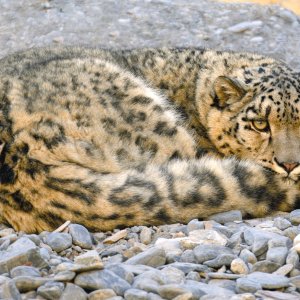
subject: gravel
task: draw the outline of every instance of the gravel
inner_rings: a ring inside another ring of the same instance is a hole
[[[140,226],[107,232],[92,233],[79,224],[69,224],[60,232],[43,232],[37,235],[19,232],[0,224],[0,299],[60,299],[64,300],[107,299],[145,299],[154,300],[165,299],[188,300],[192,299],[211,300],[251,300],[257,298],[284,299],[300,299],[300,272],[299,265],[300,243],[300,209],[287,214],[262,219],[244,220],[238,210],[215,215],[208,221],[192,220],[187,224],[173,224],[152,227]],[[204,0],[176,0],[84,1],[76,0],[72,1],[0,0],[0,57],[21,49],[54,44],[83,45],[112,48],[154,47],[165,46],[189,46],[260,52],[283,60],[300,71],[300,19],[291,12],[278,6],[261,6],[249,4],[227,4]]]

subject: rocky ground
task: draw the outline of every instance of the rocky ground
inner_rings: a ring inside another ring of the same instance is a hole
[[[53,233],[44,232],[39,235],[27,235],[0,224],[0,299],[164,299],[186,300],[191,299],[239,300],[266,299],[300,299],[300,270],[299,265],[300,243],[300,210],[277,217],[242,221],[240,212],[235,211],[213,217],[210,221],[201,222],[195,219],[186,225],[177,224],[154,227],[139,226],[119,231],[90,233],[82,226],[75,224],[66,224]],[[52,44],[77,44],[110,48],[126,48],[156,46],[195,46],[248,51],[263,53],[282,59],[300,71],[300,19],[292,13],[277,6],[261,6],[242,4],[226,4],[200,0],[106,1],[86,0],[76,1],[0,0],[0,57],[21,49]]]

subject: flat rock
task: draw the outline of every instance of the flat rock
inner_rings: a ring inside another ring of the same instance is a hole
[[[233,254],[233,253],[232,249],[229,248],[224,246],[218,245],[200,245],[196,247],[195,247],[193,251],[198,263],[202,263],[216,258],[217,257],[222,254]]]
[[[60,282],[56,282],[55,281],[51,282],[48,282],[41,286],[37,289],[37,294],[47,299],[52,300],[60,299],[60,297],[62,294],[64,290],[64,284]]]
[[[36,289],[47,282],[51,280],[52,279],[40,277],[21,276],[19,276],[19,277],[15,277],[13,280],[15,284],[19,291],[23,293],[24,292],[31,291]]]
[[[237,279],[236,284],[236,288],[239,293],[254,293],[258,290],[262,289],[262,287],[261,283],[256,280],[254,280],[244,277],[245,278],[241,278]]]
[[[37,268],[29,266],[20,266],[13,268],[10,272],[11,279],[12,278],[14,278],[18,276],[26,276],[37,277],[41,277],[41,273],[40,272]]]
[[[102,263],[102,262],[97,251],[95,250],[91,250],[86,252],[85,253],[75,257],[74,262],[77,264],[87,265],[91,265],[95,264]]]
[[[202,221],[197,220],[199,219],[195,219],[191,220],[187,225],[187,229],[189,233],[190,232],[194,230],[203,229],[204,229],[204,222]]]
[[[255,264],[257,262],[257,258],[256,257],[252,252],[247,249],[243,249],[240,253],[239,257],[245,261],[247,263]]]
[[[262,272],[255,272],[246,276],[245,278],[258,282],[265,289],[278,289],[286,287],[290,286],[289,285],[289,279],[286,277],[281,275],[264,273]]]
[[[102,242],[106,244],[111,244],[115,243],[120,240],[126,237],[128,233],[127,229],[123,229],[125,230],[121,230],[117,232],[111,236],[107,238]]]
[[[42,258],[39,250],[35,243],[29,239],[25,237],[21,237],[16,241],[8,247],[6,251],[1,252],[0,257],[0,274],[7,273],[15,267],[22,265],[30,265],[34,267],[41,268],[48,266],[47,262]]]
[[[292,226],[291,222],[290,221],[286,219],[281,217],[278,217],[274,219],[274,227],[275,225],[278,229],[283,230],[284,230]]]
[[[143,226],[141,231],[140,234],[140,239],[141,243],[145,244],[146,245],[150,244],[152,239],[152,230],[149,228],[145,226]]]
[[[51,249],[57,252],[60,252],[72,246],[72,239],[71,235],[67,233],[62,233],[54,232],[48,234],[45,239],[45,243],[51,247]]]
[[[77,273],[95,270],[99,270],[103,269],[103,263],[101,262],[87,265],[81,264],[75,264],[67,262],[66,263],[62,263],[56,266],[56,272],[69,271],[75,272]]]
[[[259,299],[282,300],[299,300],[299,296],[298,295],[294,295],[277,291],[273,291],[261,290],[255,293],[255,296],[259,297]]]
[[[168,266],[164,268],[163,268],[161,272],[160,273],[167,278],[166,283],[169,284],[179,284],[184,283],[185,279],[185,273],[177,268],[176,268],[172,266]]]
[[[160,248],[156,247],[152,247],[128,259],[125,263],[126,264],[133,265],[140,264],[149,266],[153,267],[157,267],[165,264],[166,262],[166,254],[164,250]]]
[[[233,211],[224,212],[212,215],[208,217],[209,220],[213,220],[221,224],[224,224],[229,222],[238,221],[242,221],[242,215],[241,211],[237,210],[231,210]]]
[[[282,266],[274,272],[272,273],[275,274],[282,275],[284,276],[291,272],[292,271],[294,267],[293,264],[287,264]]]
[[[67,283],[65,288],[60,298],[60,300],[87,300],[88,297],[87,296],[86,292],[80,287],[76,285],[71,283]]]
[[[121,278],[125,280],[130,284],[132,284],[134,277],[133,272],[131,272],[127,269],[129,268],[124,267],[124,264],[108,264],[105,269],[111,271]]]
[[[272,273],[276,271],[281,265],[280,265],[277,263],[271,261],[265,260],[257,262],[252,266],[251,272],[259,272]]]
[[[190,232],[188,238],[193,242],[199,244],[214,244],[224,246],[227,244],[228,238],[224,235],[214,230],[204,230],[198,229],[200,230],[194,230]]]
[[[232,254],[221,254],[214,259],[204,262],[205,265],[212,268],[217,269],[223,266],[230,266],[232,262],[236,257],[236,255]]]
[[[93,271],[81,273],[76,276],[74,283],[77,285],[85,289],[93,291],[99,289],[113,289],[117,295],[123,296],[125,291],[131,287],[128,282],[118,276],[114,273],[108,270],[102,270],[100,271]]]
[[[247,274],[249,273],[249,269],[246,263],[240,258],[235,258],[231,263],[230,268],[233,273],[238,274]]]
[[[53,279],[56,281],[60,281],[65,282],[71,281],[75,278],[76,274],[75,272],[71,271],[64,271],[57,273],[54,277]]]
[[[192,263],[180,262],[175,262],[167,265],[178,269],[182,271],[186,274],[192,271],[201,272],[207,272],[211,270],[208,266],[199,264]]]
[[[91,249],[93,245],[92,239],[90,234],[88,230],[83,226],[78,224],[70,224],[69,227],[69,232],[72,238],[73,244],[80,246],[82,248],[87,249]]]
[[[102,300],[109,299],[113,297],[117,296],[113,289],[101,289],[99,290],[97,290],[89,294],[88,299],[91,300]]]
[[[163,285],[158,288],[158,292],[161,297],[165,299],[169,299],[171,300],[175,298],[180,295],[185,294],[189,292],[189,289],[183,286],[179,286],[175,284],[171,284],[167,285]],[[200,293],[200,297],[206,293],[203,292],[202,295]]]
[[[124,295],[125,300],[148,300],[148,293],[144,291],[136,289],[127,289]]]

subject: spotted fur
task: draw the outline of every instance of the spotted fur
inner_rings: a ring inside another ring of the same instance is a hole
[[[67,220],[82,224],[92,230],[110,230],[118,227],[161,224],[173,222],[187,222],[193,218],[204,218],[211,214],[238,208],[245,215],[262,216],[277,210],[289,211],[300,206],[299,179],[300,117],[300,75],[281,62],[255,54],[221,52],[197,49],[149,49],[118,51],[76,48],[32,49],[0,60],[0,212],[2,220],[10,224],[17,230],[36,232],[53,229]]]

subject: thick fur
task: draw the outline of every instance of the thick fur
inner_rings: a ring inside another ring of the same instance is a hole
[[[11,55],[0,61],[0,213],[3,220],[18,230],[33,232],[53,229],[67,220],[82,224],[95,231],[135,225],[151,225],[175,222],[187,222],[194,218],[204,218],[211,214],[236,209],[250,216],[262,216],[278,210],[288,211],[300,207],[299,173],[300,149],[300,75],[282,63],[269,58],[252,54],[221,52],[197,49],[149,49],[118,51],[76,48],[58,48],[54,49],[36,49]]]

